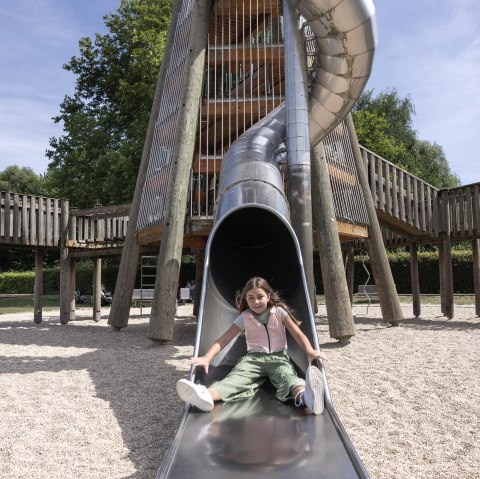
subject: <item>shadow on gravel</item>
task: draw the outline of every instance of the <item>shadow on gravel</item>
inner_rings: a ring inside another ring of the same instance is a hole
[[[40,371],[54,372],[87,370],[95,386],[96,396],[109,404],[122,431],[124,445],[129,451],[128,457],[138,471],[129,477],[133,479],[145,479],[154,477],[178,427],[184,407],[177,397],[175,390],[175,382],[186,375],[185,370],[178,367],[178,362],[190,356],[181,352],[180,348],[193,345],[197,319],[193,316],[176,317],[174,341],[166,343],[153,342],[147,338],[148,320],[140,322],[131,321],[128,327],[120,331],[116,331],[106,325],[106,317],[96,324],[89,318],[78,317],[67,325],[60,325],[58,315],[45,313],[43,322],[38,325],[24,320],[0,320],[0,344],[23,346],[70,348],[73,354],[40,356],[0,356],[0,370],[2,374],[30,374]],[[43,397],[40,390],[37,397]]]

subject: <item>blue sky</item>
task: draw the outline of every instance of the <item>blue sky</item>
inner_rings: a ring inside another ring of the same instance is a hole
[[[377,94],[395,87],[401,97],[410,97],[416,108],[414,126],[420,138],[435,142],[443,147],[452,170],[458,174],[463,184],[480,182],[479,153],[480,122],[476,119],[480,112],[480,3],[476,0],[377,0],[375,4],[379,39],[372,76],[367,86]],[[96,32],[105,33],[103,15],[116,10],[120,0],[0,0],[0,166],[0,171],[10,165],[30,166],[38,173],[45,173],[48,162],[44,154],[50,137],[61,135],[61,128],[50,119],[59,112],[59,105],[66,94],[72,94],[75,77],[61,68],[78,50],[78,40],[83,36],[91,36]]]

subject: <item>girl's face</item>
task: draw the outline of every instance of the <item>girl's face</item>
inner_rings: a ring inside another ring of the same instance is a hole
[[[253,312],[258,315],[263,314],[267,309],[270,298],[270,294],[268,294],[261,288],[254,288],[249,290],[246,295],[246,299],[249,309]]]

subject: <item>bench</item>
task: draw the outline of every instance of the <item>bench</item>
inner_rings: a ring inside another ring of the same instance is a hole
[[[153,288],[149,289],[135,289],[133,290],[132,299],[133,301],[138,300],[152,300],[153,298],[154,289]]]
[[[358,294],[361,295],[376,295],[377,293],[376,285],[358,285]]]

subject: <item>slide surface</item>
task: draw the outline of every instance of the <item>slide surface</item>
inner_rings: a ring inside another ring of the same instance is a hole
[[[203,355],[213,342],[227,330],[237,315],[234,303],[235,295],[252,276],[262,276],[279,292],[302,322],[301,328],[315,347],[319,348],[314,317],[309,298],[299,243],[290,223],[290,206],[284,192],[284,180],[279,161],[287,135],[287,109],[283,104],[251,128],[234,143],[223,159],[213,228],[205,251],[205,265],[194,354]],[[301,409],[275,399],[266,383],[252,399],[216,404],[212,412],[206,413],[187,406],[173,443],[160,468],[157,478],[239,478],[243,477],[282,478],[286,477],[344,479],[369,477],[334,410],[324,370],[325,412],[318,416],[305,416]],[[294,6],[303,17],[315,36],[318,46],[317,69],[309,86],[309,137],[313,145],[322,140],[347,114],[361,93],[370,73],[376,41],[374,10],[371,0],[305,0],[285,3],[288,8]],[[215,357],[208,375],[204,377],[202,371],[192,371],[191,379],[207,385],[226,374],[246,351],[244,338],[240,336]],[[288,341],[289,356],[302,377],[308,365],[304,351],[289,336]]]
[[[226,403],[216,403],[213,411],[206,413],[187,406],[172,446],[156,478],[229,478],[254,477],[290,478],[294,473],[303,478],[327,478],[332,479],[369,478],[339,420],[332,405],[324,374],[326,408],[322,416],[306,415],[291,402],[283,403],[275,399],[269,384],[264,385],[253,398]],[[195,354],[202,355],[214,340],[224,332],[238,314],[233,305],[234,293],[254,274],[267,278],[275,288],[281,289],[284,297],[302,321],[301,329],[318,348],[314,317],[309,303],[298,244],[290,225],[274,210],[256,203],[248,203],[241,207],[233,208],[215,227],[207,246],[205,275],[199,317]],[[208,385],[218,378],[223,377],[246,351],[244,338],[239,336],[232,344],[217,355],[207,377],[197,370],[195,379]],[[306,355],[289,336],[289,353],[299,375],[303,376],[307,366]],[[243,234],[246,228],[256,234]]]

